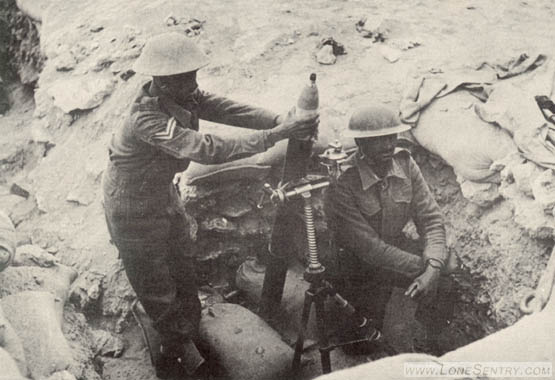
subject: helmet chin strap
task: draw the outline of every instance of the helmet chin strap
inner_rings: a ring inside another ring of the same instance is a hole
[[[379,178],[383,178],[385,174],[389,168],[391,164],[391,159],[387,161],[383,162],[378,162],[372,159],[371,159],[359,149],[359,159],[364,161],[372,168],[374,172]]]

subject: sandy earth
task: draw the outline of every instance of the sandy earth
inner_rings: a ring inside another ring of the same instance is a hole
[[[118,75],[130,67],[148,36],[171,29],[180,30],[180,25],[168,27],[165,22],[167,16],[205,20],[201,33],[194,38],[210,56],[211,64],[200,72],[200,87],[240,100],[264,106],[278,112],[286,112],[293,104],[309,72],[317,72],[323,123],[338,131],[345,127],[349,111],[371,99],[396,107],[399,103],[407,75],[435,68],[445,71],[488,61],[502,61],[525,52],[554,53],[555,30],[552,26],[555,5],[550,1],[353,1],[209,1],[184,3],[168,0],[126,2],[125,1],[54,1],[44,14],[41,29],[41,48],[47,59],[33,99],[13,87],[13,110],[0,119],[2,133],[11,137],[2,141],[2,153],[10,151],[0,168],[3,187],[0,196],[0,205],[10,211],[16,207],[14,198],[8,194],[7,187],[14,181],[32,193],[37,207],[23,214],[18,229],[18,240],[55,248],[57,257],[83,274],[97,273],[103,293],[87,316],[92,325],[119,333],[127,344],[122,358],[100,358],[103,379],[154,379],[147,353],[137,327],[129,317],[129,302],[133,297],[113,247],[109,243],[102,213],[100,177],[106,161],[106,145],[112,131],[121,120],[138,86],[146,79],[136,75],[125,81]],[[521,316],[516,305],[519,295],[533,287],[546,258],[544,254],[551,242],[532,239],[513,221],[511,204],[503,201],[493,209],[482,210],[463,199],[450,167],[432,165],[425,158],[421,165],[448,220],[450,248],[460,254],[468,270],[460,280],[462,294],[459,307],[475,306],[456,325],[468,327],[453,333],[460,345],[515,322]],[[101,79],[114,80],[113,90],[94,111],[63,113],[47,93],[54,82],[68,78],[92,80]],[[380,53],[379,45],[360,36],[354,25],[364,16],[384,16],[401,22],[405,34],[421,42],[421,46],[402,52],[398,62],[390,63]],[[334,65],[320,65],[313,57],[315,46],[323,37],[332,37],[345,46],[347,54],[338,57]],[[368,360],[364,358],[351,359],[339,353],[334,356],[334,368],[346,367]],[[303,377],[312,378],[319,374],[318,357],[312,353],[312,363],[303,370]],[[60,62],[67,51],[72,51],[72,69],[60,71]],[[103,67],[105,57],[115,62]],[[46,138],[37,139],[36,134],[47,134]]]

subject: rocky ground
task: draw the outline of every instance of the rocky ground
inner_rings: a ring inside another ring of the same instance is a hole
[[[30,3],[19,1],[22,14],[8,1],[15,15],[10,18],[16,31],[12,42],[19,50],[11,52],[25,87],[14,80],[7,84],[11,108],[0,119],[3,137],[0,143],[0,208],[7,211],[18,228],[18,256],[32,258],[0,274],[1,303],[7,318],[18,318],[16,308],[3,305],[21,301],[31,290],[48,290],[65,302],[58,352],[66,353],[53,369],[28,360],[29,376],[35,379],[91,379],[154,378],[140,332],[129,311],[133,296],[114,248],[109,241],[103,217],[100,181],[107,157],[106,145],[114,128],[120,123],[138,87],[147,79],[129,71],[149,35],[171,30],[186,33],[199,44],[211,58],[211,64],[200,72],[201,88],[285,113],[293,104],[310,71],[318,74],[321,102],[323,139],[339,137],[351,110],[371,99],[398,107],[408,76],[433,68],[448,71],[489,61],[503,61],[527,51],[554,54],[552,20],[555,7],[550,1],[376,1],[274,1],[190,2],[166,0],[132,2],[54,0]],[[507,181],[498,191],[501,197],[480,207],[464,197],[453,170],[438,158],[418,148],[414,154],[446,216],[449,248],[461,258],[464,269],[457,277],[458,291],[457,314],[443,345],[447,351],[514,323],[522,316],[517,305],[525,293],[535,287],[553,242],[553,217],[543,216],[530,194],[523,194]],[[273,208],[256,209],[262,183],[275,175],[275,162],[268,158],[254,174],[238,171],[245,179],[215,188],[214,183],[181,186],[198,227],[199,271],[206,287],[201,299],[210,304],[209,290],[229,291],[234,269],[248,256],[255,256],[265,249]],[[366,37],[355,26],[365,17],[394,19],[404,44],[395,46]],[[416,330],[410,320],[399,318],[399,307],[408,312],[414,308],[397,296],[391,306],[387,329],[396,348],[408,350],[405,332]],[[350,358],[334,352],[333,368],[352,366],[370,358]],[[346,54],[330,55],[329,48],[320,49],[321,41],[331,37],[342,45]],[[318,358],[313,351],[302,377],[313,378],[319,373]],[[50,280],[55,271],[67,270],[66,282]],[[33,339],[22,342],[27,355],[32,352]],[[204,124],[202,128],[225,133],[220,127]],[[48,305],[47,295],[39,298]]]

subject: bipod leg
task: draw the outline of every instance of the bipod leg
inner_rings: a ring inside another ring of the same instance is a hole
[[[302,313],[301,324],[299,328],[297,340],[295,346],[294,359],[293,357],[292,369],[294,373],[297,373],[300,368],[300,363],[302,354],[304,347],[304,336],[307,329],[312,304],[314,301],[314,295],[310,288],[305,291],[305,295],[303,309]]]
[[[319,348],[321,359],[322,370],[324,374],[331,373],[331,365],[330,352],[332,348],[329,345],[326,326],[325,296],[324,298],[321,294],[315,298],[316,319],[319,336]]]

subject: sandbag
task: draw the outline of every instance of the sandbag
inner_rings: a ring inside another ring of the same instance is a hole
[[[11,263],[15,254],[16,246],[16,241],[15,228],[11,220],[4,212],[0,211],[0,250],[2,250],[8,254],[9,258],[6,262],[0,261],[0,272],[7,268]]]
[[[13,327],[5,317],[0,306],[0,348],[4,349],[11,357],[12,360],[15,361],[21,375],[26,376],[29,374],[24,352],[23,346]],[[3,364],[2,359],[0,359],[0,364]],[[0,365],[0,369],[4,367]]]
[[[18,369],[18,367],[15,362],[7,351],[0,347],[0,368],[1,372],[0,375],[0,379],[19,380],[23,380],[25,379],[21,374]]]
[[[486,104],[480,104],[476,109],[482,119],[488,122],[496,123],[504,129],[509,131],[519,149],[526,158],[545,168],[555,169],[555,149],[554,142],[551,138],[553,130],[553,125],[545,119],[535,99],[535,95],[545,95],[549,97],[553,94],[555,78],[555,61],[551,60],[547,65],[535,70],[533,74],[516,78],[510,81],[501,81],[494,86]]]
[[[1,303],[5,316],[14,328],[23,345],[26,359],[32,378],[36,379],[49,376],[55,372],[66,370],[74,365],[72,353],[61,329],[63,304],[48,292],[30,291],[25,291],[2,298]]]
[[[59,299],[63,306],[68,297],[70,286],[77,276],[77,272],[73,269],[64,265],[58,265],[49,268],[33,267],[29,266],[15,267],[7,268],[4,272],[0,273],[0,297],[2,297],[24,291],[32,290],[45,291],[49,292]]]
[[[274,318],[273,325],[277,329],[287,342],[294,343],[298,334],[304,301],[305,292],[308,288],[310,284],[303,279],[304,270],[300,265],[296,265],[288,269],[281,305],[281,309],[282,313]],[[265,266],[261,265],[255,258],[249,258],[237,269],[236,280],[236,286],[244,292],[251,302],[258,304],[260,300],[265,271]],[[305,335],[307,339],[316,340],[318,336],[315,318],[314,306],[312,309],[307,331]]]
[[[269,380],[288,378],[293,356],[293,350],[282,341],[278,333],[259,317],[240,305],[227,303],[218,303],[204,310],[200,324],[200,336],[210,347],[210,355],[222,365],[230,380],[259,379]]]
[[[472,106],[477,100],[467,92],[455,92],[432,103],[421,115],[417,125],[412,131],[413,136],[424,148],[444,159],[455,171],[459,175],[469,180],[479,182],[500,182],[499,173],[490,168],[495,161],[505,158],[508,154],[519,152],[510,135],[504,130],[481,120],[476,114]]]

